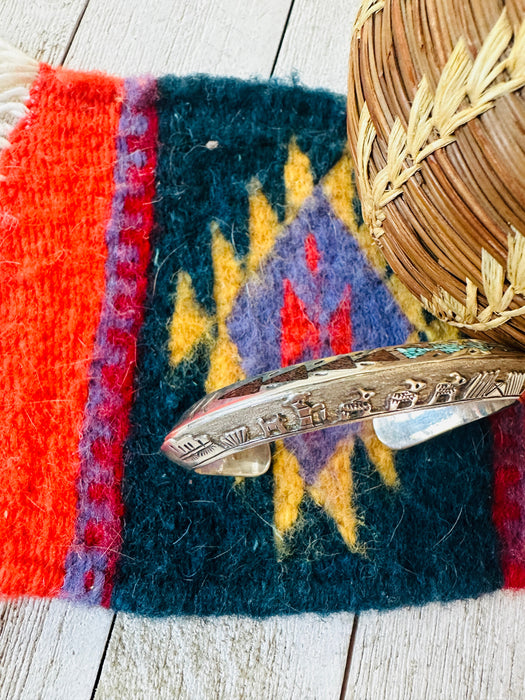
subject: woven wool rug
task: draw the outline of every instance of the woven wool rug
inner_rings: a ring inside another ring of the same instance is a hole
[[[295,86],[199,76],[127,79],[38,65],[6,44],[0,48],[1,135],[0,182],[0,336],[2,483],[0,494],[0,593],[7,598],[23,595],[57,597],[151,615],[239,613],[247,615],[382,608],[475,596],[498,588],[525,586],[525,510],[524,409],[519,406],[411,449],[392,454],[367,428],[322,431],[276,444],[271,472],[254,480],[191,475],[159,454],[161,442],[183,411],[205,393],[254,374],[313,358],[417,340],[448,340],[457,333],[427,314],[399,283],[364,229],[346,145],[344,97]]]

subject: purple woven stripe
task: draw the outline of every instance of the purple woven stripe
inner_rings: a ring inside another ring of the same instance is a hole
[[[121,517],[120,482],[122,471],[122,446],[127,434],[131,392],[126,390],[134,367],[136,338],[142,321],[142,300],[145,287],[144,278],[150,246],[143,246],[151,225],[141,213],[137,213],[137,202],[152,196],[145,189],[152,179],[152,143],[156,137],[156,116],[152,117],[156,83],[151,79],[127,79],[124,88],[124,98],[116,143],[117,160],[114,173],[115,187],[111,216],[106,232],[107,256],[105,269],[106,285],[92,364],[82,437],[80,443],[81,473],[77,482],[78,504],[75,540],[66,558],[66,574],[61,596],[91,604],[108,604],[112,583],[112,575],[121,542]]]

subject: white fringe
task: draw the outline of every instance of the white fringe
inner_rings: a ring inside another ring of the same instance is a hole
[[[26,103],[29,96],[29,89],[37,74],[38,68],[38,62],[34,60],[4,40],[0,38],[0,151],[4,149],[9,143],[8,137],[14,126],[27,112]]]

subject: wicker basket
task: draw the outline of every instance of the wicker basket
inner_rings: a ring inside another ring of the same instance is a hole
[[[355,26],[351,49],[348,107],[348,127],[365,219],[393,269],[431,312],[470,333],[525,347],[525,89],[525,0],[368,0],[363,3]]]

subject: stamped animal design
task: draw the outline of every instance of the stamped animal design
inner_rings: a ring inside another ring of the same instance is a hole
[[[387,396],[385,404],[388,411],[395,411],[400,409],[411,408],[415,406],[419,399],[419,392],[426,387],[426,382],[421,380],[407,379],[405,382],[407,389],[399,389],[394,391]]]
[[[452,402],[456,397],[460,386],[466,385],[467,379],[455,371],[449,375],[450,379],[437,383],[433,393],[428,401],[428,405],[432,405],[440,403],[447,403]]]
[[[351,393],[349,400],[340,404],[338,412],[340,419],[344,421],[359,417],[363,417],[370,414],[372,411],[372,406],[370,399],[375,395],[374,391],[364,389],[360,387]]]
[[[269,437],[273,435],[281,435],[289,431],[285,423],[286,417],[281,414],[272,414],[272,415],[264,417],[258,419],[257,422],[260,427],[264,437]]]

